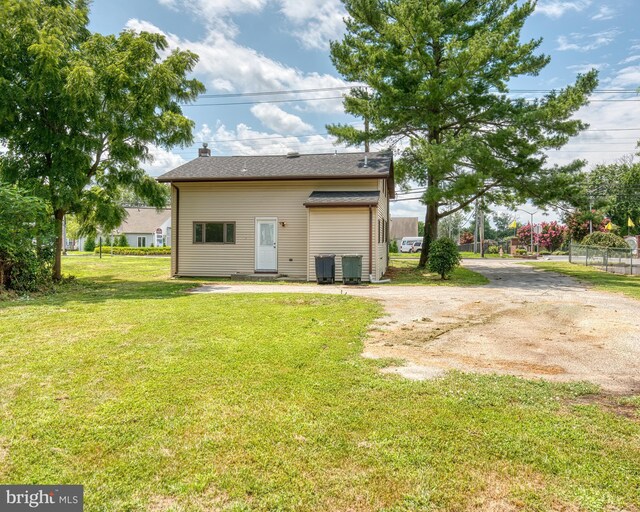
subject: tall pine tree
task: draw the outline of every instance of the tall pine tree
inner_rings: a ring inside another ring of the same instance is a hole
[[[431,241],[437,238],[439,220],[466,208],[483,195],[486,202],[495,201],[533,199],[541,203],[554,199],[572,187],[573,176],[584,164],[579,160],[563,167],[548,166],[544,150],[560,148],[587,126],[571,116],[584,105],[597,83],[597,73],[593,71],[577,77],[575,84],[537,99],[516,98],[508,92],[511,80],[522,75],[536,76],[548,63],[550,58],[537,52],[542,40],[521,41],[522,27],[535,8],[535,1],[501,0],[343,0],[348,13],[346,34],[342,41],[331,43],[331,54],[334,65],[347,80],[364,84],[366,88],[353,88],[344,101],[346,112],[366,120],[368,129],[361,130],[349,125],[332,125],[327,128],[341,142],[356,145],[366,142],[381,142],[403,148],[396,168],[399,181],[426,186],[423,200],[427,207],[421,267],[425,265]]]

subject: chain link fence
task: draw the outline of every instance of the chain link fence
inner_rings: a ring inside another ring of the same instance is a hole
[[[636,255],[635,259],[631,248],[609,248],[572,244],[570,245],[569,260],[571,263],[597,267],[602,270],[613,273],[627,275],[640,275],[640,261]]]
[[[510,248],[510,242],[488,241],[484,241],[484,251],[485,253],[489,252],[489,247],[496,246],[495,252],[497,253],[502,246],[504,254],[509,254]],[[482,248],[480,243],[475,244],[473,242],[469,243],[463,244],[458,244],[459,251],[464,252],[473,252],[480,253]]]

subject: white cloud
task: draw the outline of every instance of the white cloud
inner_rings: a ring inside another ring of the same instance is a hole
[[[261,11],[267,4],[269,0],[157,0],[160,4],[177,11],[185,10],[189,11],[206,26],[219,32],[224,33],[230,36],[237,34],[237,27],[231,19],[232,15]]]
[[[569,70],[574,71],[578,73],[586,73],[593,69],[595,69],[599,71],[609,67],[609,63],[592,63],[588,64],[583,64],[567,66]]]
[[[300,41],[304,47],[325,50],[328,46],[329,41],[340,37],[344,30],[343,18],[346,13],[340,0],[185,0],[157,0],[160,4],[174,10],[188,10],[196,17],[202,20],[204,25],[231,36],[237,35],[237,27],[232,19],[233,15],[248,13],[258,13],[269,5],[277,6],[288,22],[293,26],[292,35]]]
[[[152,146],[149,148],[152,159],[151,161],[143,163],[142,168],[152,176],[156,177],[185,163],[186,161],[183,157],[172,152],[156,146]]]
[[[617,14],[615,10],[608,6],[604,5],[599,8],[599,12],[590,19],[597,21],[603,21],[613,19]]]
[[[235,128],[229,128],[219,121],[214,130],[205,124],[202,129],[196,136],[197,140],[209,142],[209,146],[213,154],[228,155],[283,155],[292,151],[303,153],[329,153],[335,148],[342,152],[347,151],[343,148],[334,146],[334,138],[327,135],[313,135],[297,137],[293,136],[283,136],[277,133],[262,132],[254,129],[243,123],[238,124]]]
[[[609,86],[613,88],[632,88],[636,89],[640,83],[640,64],[635,66],[630,66],[620,69],[615,76],[610,82]]]
[[[620,33],[617,29],[611,29],[613,30],[604,31],[592,34],[585,34],[573,33],[568,36],[559,36],[557,40],[558,44],[557,50],[562,51],[566,51],[570,50],[584,52],[591,51],[608,45],[613,42]]]
[[[315,129],[309,124],[304,122],[300,117],[286,112],[276,105],[268,103],[254,105],[251,109],[252,114],[261,121],[264,126],[278,133],[285,134],[299,135],[311,133]]]
[[[548,0],[546,1],[542,1],[537,4],[535,12],[549,17],[555,19],[559,18],[569,11],[580,12],[590,6],[592,2],[591,0]]]
[[[204,81],[209,90],[227,92],[258,92],[280,90],[298,90],[337,87],[342,87],[346,85],[344,81],[332,75],[313,72],[306,73],[269,58],[253,49],[239,44],[226,34],[212,31],[201,41],[192,41],[180,38],[176,35],[165,33],[153,24],[135,19],[127,21],[127,28],[162,33],[167,37],[171,48],[189,49],[199,55],[200,59],[195,69],[195,74]],[[310,101],[302,103],[307,110],[334,113],[343,113],[341,99],[319,101]],[[303,99],[311,96],[315,98],[333,98],[341,95],[341,91],[325,91],[305,94],[301,93],[291,97]]]
[[[638,60],[640,60],[640,55],[633,55],[635,56],[631,56],[621,61],[620,64],[626,64],[634,62]]]
[[[280,10],[294,27],[293,34],[305,47],[325,50],[331,40],[339,39],[345,30],[343,18],[347,15],[340,0],[278,0],[280,4]]]

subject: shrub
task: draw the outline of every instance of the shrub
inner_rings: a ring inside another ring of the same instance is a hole
[[[432,243],[429,249],[428,267],[429,271],[439,274],[443,280],[447,278],[460,263],[461,259],[457,246],[451,239],[444,237],[436,240]]]
[[[581,211],[577,210],[563,219],[567,225],[567,236],[572,240],[579,243],[582,243],[583,238],[589,234],[589,221],[591,221],[593,230],[595,231],[606,232],[606,226],[609,221],[602,213],[595,210],[587,211]]]
[[[121,234],[118,238],[117,245],[119,247],[129,247],[129,244],[127,238],[125,234]]]
[[[459,242],[461,245],[473,243],[474,241],[474,234],[470,231],[462,231],[460,234]]]
[[[126,255],[137,256],[160,255],[171,255],[171,247],[117,247],[113,246],[112,252],[113,255]],[[98,247],[94,252],[99,253]],[[103,255],[105,252],[103,250]]]
[[[396,241],[394,240],[395,241],[391,241],[389,245],[389,252],[392,253],[398,253],[398,246]]]
[[[96,247],[96,243],[94,238],[93,236],[89,236],[86,240],[84,244],[84,250],[87,251],[94,251]]]
[[[555,221],[548,223],[543,221],[540,226],[541,228],[540,233],[536,235],[535,240],[538,245],[545,248],[548,251],[558,250],[564,243],[568,234],[568,229],[566,226],[562,225]]]
[[[527,250],[522,248],[519,248],[515,250],[516,255],[525,255],[527,254]]]
[[[499,254],[499,246],[493,245],[492,245],[487,248],[487,253],[490,254]]]
[[[45,203],[40,199],[28,195],[17,187],[0,185],[0,289],[5,288],[21,292],[26,292],[44,290],[52,284],[51,269],[53,261],[54,233],[52,218],[48,215]]]
[[[628,249],[630,247],[623,238],[612,233],[594,232],[593,233],[584,237],[581,243],[582,245],[599,247],[622,248]]]

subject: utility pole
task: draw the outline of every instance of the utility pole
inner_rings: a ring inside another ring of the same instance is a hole
[[[480,245],[480,249],[481,257],[483,258],[485,257],[484,246],[484,240],[485,226],[484,224],[485,220],[485,216],[483,206],[483,202],[481,199],[481,207],[479,213],[480,223],[479,231]]]
[[[369,136],[369,121],[368,117],[364,117],[364,129],[366,138],[365,139],[364,145],[365,153],[369,153],[370,149]]]
[[[474,248],[473,252],[476,253],[478,252],[477,248],[479,231],[478,228],[478,201],[476,198],[474,209],[475,207],[474,214]]]

